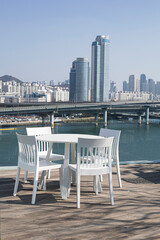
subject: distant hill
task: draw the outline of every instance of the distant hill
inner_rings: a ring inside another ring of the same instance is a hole
[[[13,81],[17,81],[15,82],[20,83],[24,82],[14,77],[7,75],[3,75],[5,76],[0,77],[0,80],[4,81],[2,82]]]

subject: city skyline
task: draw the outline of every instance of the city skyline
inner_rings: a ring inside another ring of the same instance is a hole
[[[111,42],[110,59],[110,81],[117,82],[118,89],[122,89],[122,85],[123,81],[127,80],[129,75],[134,74],[138,77],[142,72],[156,81],[160,80],[159,58],[160,52],[159,44],[160,38],[159,24],[160,18],[159,12],[160,6],[160,0],[138,0],[133,1],[123,0],[102,0],[98,1],[84,0],[80,2],[60,0],[62,1],[47,0],[45,1],[40,0],[28,1],[17,0],[13,1],[9,0],[0,0],[1,12],[0,19],[1,39],[0,50],[1,54],[0,65],[0,76],[7,75],[12,75],[26,82],[45,81],[55,80],[55,82],[63,81],[69,78],[70,63],[79,56],[87,57],[91,64],[91,49],[90,44],[97,35],[105,35],[109,34]]]

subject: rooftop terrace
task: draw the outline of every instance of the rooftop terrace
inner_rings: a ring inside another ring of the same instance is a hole
[[[23,184],[23,177],[21,179],[19,191],[16,197],[12,197],[16,171],[14,170],[0,170],[0,240],[8,240],[13,239],[17,240],[24,239],[31,239],[46,240],[50,239],[57,240],[61,239],[65,240],[100,239],[108,240],[112,239],[117,240],[125,239],[134,240],[147,239],[151,240],[156,239],[160,239],[160,164],[138,164],[134,165],[122,165],[121,169],[123,189],[118,188],[117,178],[116,174],[113,174],[114,190],[114,195],[115,205],[111,207],[109,197],[108,180],[105,176],[102,184],[103,188],[103,192],[97,196],[93,193],[92,179],[88,178],[86,183],[85,178],[82,178],[81,197],[81,209],[76,209],[76,187],[72,185],[71,196],[66,200],[62,200],[60,194],[58,179],[58,172],[51,172],[51,179],[47,180],[47,191],[37,191],[36,205],[31,205],[32,185],[32,175],[29,175],[29,179],[27,184]],[[112,172],[115,172],[114,167]]]

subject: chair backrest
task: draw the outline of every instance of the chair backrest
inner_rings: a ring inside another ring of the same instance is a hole
[[[18,151],[19,149],[18,156],[18,167],[19,165],[22,169],[26,169],[27,167],[34,168],[39,164],[38,159],[37,142],[35,136],[30,136],[17,134],[18,146]]]
[[[52,134],[51,129],[51,127],[32,127],[30,128],[26,128],[26,132],[28,136],[37,136],[41,135]]]
[[[108,166],[110,163],[111,165],[111,151],[112,147],[113,137],[109,137],[111,138],[97,139],[92,139],[80,138],[78,139],[77,152],[77,169],[81,168],[79,167],[92,168],[102,168]]]
[[[30,128],[26,128],[26,132],[28,136],[38,136],[43,135],[52,134],[51,127],[34,127]],[[39,141],[37,142],[38,146],[39,152],[45,154],[43,153],[47,154],[48,146],[49,148],[49,143],[41,141]]]
[[[100,131],[99,135],[105,137],[114,137],[112,147],[112,158],[115,159],[118,157],[119,151],[119,142],[120,138],[121,130],[116,130],[101,128]]]

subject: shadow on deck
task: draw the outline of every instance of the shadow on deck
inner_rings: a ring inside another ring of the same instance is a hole
[[[116,174],[113,174],[114,194],[115,205],[111,207],[109,196],[108,180],[105,176],[102,185],[104,192],[96,196],[93,191],[92,178],[82,178],[81,197],[81,209],[76,209],[76,187],[72,185],[70,198],[63,200],[60,195],[58,176],[58,171],[52,171],[51,178],[47,182],[47,191],[37,191],[36,205],[31,205],[33,176],[29,174],[29,180],[26,185],[23,182],[23,174],[22,174],[18,193],[16,197],[12,197],[16,172],[15,170],[5,171],[0,171],[0,207],[1,229],[1,235],[0,239],[4,240],[15,239],[36,239],[40,240],[51,239],[81,239],[112,239],[116,240],[127,239],[150,239],[160,239],[160,164],[139,164],[135,165],[125,165],[121,166],[121,171],[123,188],[121,190],[118,186]],[[112,171],[115,172],[115,167]]]

